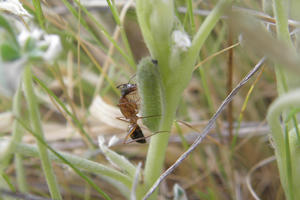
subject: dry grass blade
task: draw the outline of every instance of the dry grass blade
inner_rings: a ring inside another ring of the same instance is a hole
[[[160,176],[147,193],[144,197],[144,200],[149,198],[150,196],[164,179],[176,169],[180,164],[203,140],[213,127],[214,124],[216,120],[221,113],[228,104],[238,92],[244,84],[246,84],[251,77],[260,69],[266,58],[267,57],[263,57],[256,65],[247,75],[243,80],[239,82],[239,83],[224,100],[216,112],[213,116],[209,121],[207,125],[202,132],[202,133],[194,142],[187,151],[182,154],[176,161],[173,165],[172,165]]]
[[[250,169],[249,173],[247,174],[246,181],[247,188],[248,188],[251,194],[255,200],[260,200],[260,199],[257,195],[252,187],[251,182],[251,177],[253,172],[257,170],[257,169],[270,163],[271,162],[272,162],[276,160],[276,157],[274,156],[270,157],[266,159],[265,159],[258,163]]]
[[[195,70],[199,67],[200,67],[205,63],[217,56],[237,46],[241,44],[239,43],[239,42],[232,45],[217,52],[211,55],[200,62],[194,67],[194,71]]]
[[[113,56],[115,46],[112,44],[110,44],[107,56],[107,58],[105,61],[103,68],[103,70],[97,82],[96,87],[94,94],[94,97],[98,94],[100,90],[104,80],[104,73],[106,76],[109,67],[110,65],[112,54]],[[133,2],[132,0],[129,0],[124,6],[121,12],[120,19],[122,22],[123,24],[127,12]],[[120,27],[118,26],[117,25],[114,32],[112,38],[116,41],[118,40],[120,33]]]

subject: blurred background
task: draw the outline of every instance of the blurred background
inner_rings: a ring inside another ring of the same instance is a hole
[[[121,115],[117,106],[120,96],[116,86],[129,81],[136,71],[136,64],[142,58],[149,55],[138,25],[134,1],[121,0],[115,1],[122,26],[117,23],[106,1],[102,0],[80,0],[82,8],[74,1],[54,0],[41,2],[45,21],[41,23],[33,11],[34,7],[31,1],[21,0],[22,7],[13,6],[14,1],[0,1],[0,6],[10,2],[12,7],[1,7],[0,15],[5,18],[12,28],[10,32],[1,21],[0,34],[1,55],[0,66],[0,133],[3,138],[11,136],[14,117],[12,113],[13,97],[19,85],[25,65],[32,65],[33,74],[51,90],[80,122],[91,139],[96,143],[99,135],[108,140],[114,135],[120,140],[110,148],[136,164],[140,161],[144,162],[148,146],[135,143],[126,144],[122,143],[127,131],[127,124],[115,119]],[[265,119],[269,105],[277,97],[276,80],[272,62],[266,61],[262,68],[241,90],[218,119],[210,135],[161,185],[159,199],[173,199],[173,187],[176,182],[185,190],[188,199],[253,199],[246,180],[249,179],[255,193],[262,199],[284,199],[284,193],[281,187],[276,163],[272,158],[274,152],[269,135],[269,129]],[[181,98],[171,134],[164,167],[166,169],[190,146],[227,95],[237,84],[257,63],[263,56],[262,51],[277,48],[268,37],[265,44],[253,39],[254,47],[249,47],[240,32],[233,25],[239,25],[239,21],[224,15],[206,41],[201,51],[197,65],[190,83]],[[56,100],[39,85],[35,83],[35,92],[37,96],[46,140],[54,149],[71,153],[110,166],[100,150],[89,148],[88,140],[74,121],[58,104]],[[54,169],[62,190],[63,199],[97,199],[101,198],[80,177],[62,164],[54,163]],[[193,0],[195,28],[190,25],[187,14],[187,3],[183,0],[175,0],[176,16],[183,25],[188,35],[192,36],[218,1]],[[233,9],[254,18],[270,32],[275,30],[271,1],[256,1],[244,0],[235,3]],[[27,156],[23,163],[30,193],[48,197],[48,191],[38,157]],[[89,175],[98,185],[114,199],[124,199],[121,193],[97,176]],[[296,30],[299,25],[297,11],[300,7],[299,2],[290,0],[289,15],[291,30]],[[16,182],[14,163],[5,170],[12,182]],[[34,137],[28,133],[23,136],[23,142],[31,144],[35,143]],[[26,104],[24,98],[22,104],[24,118],[28,117],[28,113],[24,108]],[[252,29],[251,21],[244,21],[249,30],[242,29],[246,32]],[[141,125],[146,136],[151,134],[145,126]],[[271,159],[256,169],[258,164],[267,159]],[[297,36],[294,37],[295,46],[298,47]],[[108,36],[118,44],[113,44]],[[124,40],[124,32],[128,40]],[[135,83],[134,77],[130,82]],[[260,40],[264,40],[262,33]],[[129,46],[132,52],[127,51]]]

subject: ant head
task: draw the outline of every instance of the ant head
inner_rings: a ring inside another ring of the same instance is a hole
[[[123,97],[132,92],[136,90],[137,90],[137,85],[135,84],[125,83],[127,84],[122,84],[117,86],[118,90],[119,88],[121,92],[121,94]]]

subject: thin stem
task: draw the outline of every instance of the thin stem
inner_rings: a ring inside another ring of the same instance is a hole
[[[273,0],[273,9],[276,20],[276,25],[277,35],[278,39],[283,41],[290,47],[292,47],[292,44],[288,27],[288,23],[287,12],[286,13],[287,7],[287,2],[283,0]],[[274,64],[276,65],[275,72],[276,70],[277,85],[277,89],[280,95],[288,91],[289,87],[286,82],[287,78],[287,73],[285,69],[278,64]]]
[[[88,31],[99,46],[105,53],[107,50],[106,48],[98,38],[96,34],[91,29],[88,25],[86,21],[84,20],[82,19],[84,18],[79,18],[80,22],[84,28]],[[78,18],[78,14],[75,8],[73,8],[73,6],[66,0],[62,0],[62,1],[64,4],[75,17],[77,20]],[[80,8],[84,11],[83,7]],[[77,4],[78,0],[76,2]]]
[[[292,165],[291,157],[290,146],[290,137],[289,132],[288,123],[286,123],[284,128],[285,130],[284,136],[285,140],[285,160],[287,168],[287,182],[288,194],[287,192],[288,199],[294,200],[293,180]]]
[[[228,93],[230,93],[232,89],[233,85],[233,70],[234,66],[233,61],[234,58],[232,57],[234,56],[233,49],[231,48],[228,53],[227,67],[228,71],[227,89]],[[233,101],[229,103],[227,111],[228,130],[229,134],[229,140],[231,144],[233,137],[233,111]],[[232,32],[233,31],[229,30],[228,41],[228,46],[232,46],[233,42],[232,36]]]
[[[25,168],[23,164],[23,156],[21,154],[17,153],[15,153],[15,159],[14,159],[16,170],[16,174],[18,186],[19,191],[23,193],[28,193],[28,185],[26,179],[25,172]]]
[[[26,176],[24,171],[23,158],[20,154],[16,153],[15,156],[14,160],[16,168],[16,174],[18,186],[20,192],[27,193],[28,191],[28,185],[26,181]],[[11,141],[11,150],[14,151],[16,147],[15,148],[14,142],[21,142],[22,140],[23,135],[23,131],[22,127],[17,120],[15,120],[13,125],[14,129]],[[21,109],[22,107],[21,100],[22,95],[21,94],[21,83],[15,95],[13,105],[13,112],[15,117],[21,117]]]
[[[190,22],[191,28],[191,33],[193,33],[194,35],[195,27],[194,15],[193,10],[193,4],[192,0],[187,0],[188,14]]]
[[[132,62],[132,58],[127,55],[123,50],[117,43],[114,39],[104,27],[102,24],[100,24],[98,20],[83,6],[82,6],[78,0],[75,0],[75,2],[89,18],[94,22],[104,35],[115,47],[129,64],[130,64],[130,66],[134,68],[135,67],[135,62]],[[134,65],[132,65],[133,63]]]
[[[234,136],[232,141],[231,142],[231,148],[233,151],[236,145],[240,128],[241,123],[243,118],[243,116],[248,104],[248,102],[253,91],[257,83],[260,79],[264,71],[264,67],[263,65],[262,69],[253,83],[249,89],[246,96],[240,112],[239,117],[237,121],[237,125],[236,127]]]
[[[160,134],[152,137],[151,140],[147,156],[145,167],[145,184],[147,191],[151,185],[155,182],[160,175],[162,170],[165,158],[165,155],[169,139],[170,133],[163,133],[165,134]],[[177,106],[179,102],[180,98],[176,98],[179,96],[176,92],[176,88],[170,87],[165,89],[165,95],[163,98],[163,105],[162,115],[163,117],[160,126],[160,131],[170,131],[172,126],[176,111]],[[150,200],[151,199],[156,199],[157,192],[151,196]]]
[[[211,31],[215,26],[218,21],[224,12],[225,9],[231,4],[232,0],[221,0],[211,12],[205,20],[199,29],[194,37],[193,42],[192,40],[192,45],[189,51],[190,52],[189,59],[190,57],[192,61],[196,60],[196,58],[201,48]],[[187,66],[182,66],[182,68],[185,68]]]
[[[21,126],[17,121],[18,120],[14,120],[13,125],[13,130],[12,137],[9,141],[8,147],[4,150],[3,157],[0,158],[0,164],[1,162],[0,168],[1,176],[3,176],[3,170],[5,170],[9,164],[12,157],[15,151],[16,146],[14,142],[20,142],[22,139],[23,134],[23,130]],[[15,154],[15,158],[16,174],[17,179],[18,187],[21,192],[28,192],[27,184],[25,178],[24,168],[22,159],[19,154]],[[20,87],[19,87],[16,92],[13,101],[13,111],[14,117],[20,117],[21,113],[21,99],[22,95]]]
[[[8,146],[5,150],[5,153],[3,153],[3,157],[0,158],[1,168],[1,169],[5,169],[8,165],[13,154],[15,146],[14,145],[13,141],[20,141],[22,140],[23,132],[22,128],[19,123],[15,120],[13,124],[13,130],[12,137]],[[14,97],[13,102],[13,111],[14,117],[20,117],[21,113],[21,92],[20,88],[18,88]]]
[[[121,36],[125,46],[127,53],[129,54],[128,59],[129,64],[135,69],[136,69],[136,66],[134,58],[130,47],[126,33],[124,29],[123,22],[120,18],[116,7],[115,4],[112,3],[111,0],[106,0],[112,12],[114,18],[117,24],[120,28]],[[125,13],[124,16],[125,18]]]
[[[28,104],[28,109],[29,111],[31,124],[34,131],[40,135],[40,137],[44,139],[44,136],[40,119],[40,115],[38,105],[34,91],[33,91],[31,66],[26,66],[24,74],[24,90],[26,95],[26,99]],[[43,170],[48,184],[49,189],[52,199],[59,200],[63,199],[62,198],[59,191],[59,187],[57,183],[56,177],[53,170],[51,162],[48,156],[48,152],[47,149],[41,142],[37,141],[39,152]]]
[[[45,28],[44,23],[45,25],[45,20],[44,18],[42,9],[40,0],[33,0],[33,4],[35,8],[35,12],[37,16],[38,20],[38,21],[40,25],[43,29]]]
[[[285,41],[291,48],[292,44],[291,39],[290,40],[290,35],[288,27],[288,23],[287,8],[288,3],[284,0],[273,0],[273,9],[276,20],[276,25],[277,35],[279,39]]]
[[[74,122],[78,127],[80,132],[84,135],[91,146],[95,147],[95,143],[94,145],[92,138],[89,135],[85,130],[83,127],[82,122],[73,114],[72,114],[62,101],[45,85],[47,84],[45,84],[35,76],[33,76],[34,80],[47,92],[50,97],[55,99],[55,100],[61,107],[66,113],[67,114],[71,117]]]
[[[297,120],[296,115],[293,115],[292,119],[293,121],[293,125],[294,125],[297,136],[298,141],[300,145],[300,130],[299,129]]]
[[[165,154],[167,147],[170,134],[168,133],[163,133],[165,134],[161,134],[153,136],[150,143],[149,148],[146,159],[145,170],[145,180],[146,192],[150,187],[157,179],[160,176],[162,168],[165,158]],[[161,130],[170,130],[171,126],[172,126],[173,116],[172,116],[169,111],[169,114],[164,115],[163,121],[161,126]],[[156,199],[156,195],[152,195],[152,199]]]

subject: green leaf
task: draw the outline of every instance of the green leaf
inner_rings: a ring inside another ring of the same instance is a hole
[[[24,51],[26,52],[33,51],[36,47],[36,40],[30,37],[26,40],[24,47]]]
[[[19,46],[19,44],[16,38],[15,31],[14,33],[13,29],[7,20],[1,15],[0,16],[0,27],[4,28],[9,34],[9,35],[11,38],[15,46],[16,45],[18,48]]]
[[[2,44],[0,49],[1,55],[3,61],[13,61],[21,57],[19,50],[12,45],[10,44],[5,43],[3,44]]]
[[[105,156],[108,161],[114,166],[121,169],[127,173],[130,177],[134,177],[136,171],[136,167],[124,156],[117,153],[108,148],[104,143],[104,138],[100,137],[98,138],[99,142],[99,146],[101,150]]]

